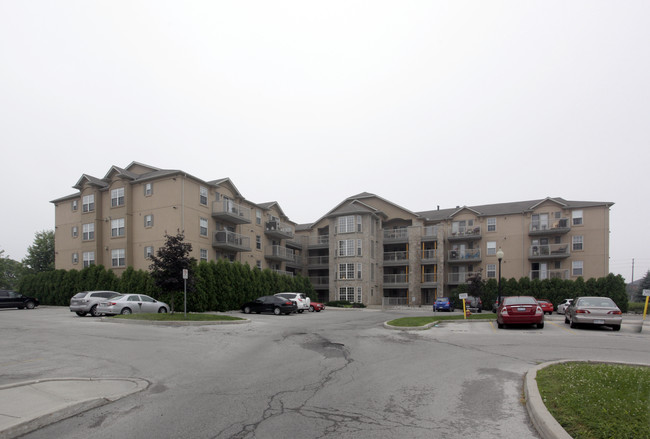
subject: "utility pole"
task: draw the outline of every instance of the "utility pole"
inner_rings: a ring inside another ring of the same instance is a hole
[[[633,284],[634,280],[634,265],[635,261],[633,257],[632,259],[632,277],[631,281]]]

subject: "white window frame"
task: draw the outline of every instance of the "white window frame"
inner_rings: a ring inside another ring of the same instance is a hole
[[[582,208],[577,210],[573,210],[572,213],[572,225],[575,226],[582,226],[584,223],[583,216],[583,212]]]
[[[583,251],[584,249],[584,237],[580,235],[576,236],[572,236],[572,251]]]
[[[579,276],[583,276],[584,272],[584,262],[582,261],[572,261],[572,276],[577,277]]]
[[[199,203],[202,205],[207,206],[208,200],[208,191],[207,187],[201,186],[200,185],[199,196]]]
[[[338,234],[351,233],[355,233],[355,216],[353,215],[344,216],[338,217]]]
[[[154,222],[153,221],[153,214],[148,214],[144,216],[144,226],[145,228],[149,228],[153,227]]]
[[[76,212],[78,209],[78,200],[72,200],[71,205],[71,207],[72,211]]]
[[[357,215],[356,217],[357,227],[357,232],[360,233],[362,232],[362,219],[361,215]]]
[[[85,268],[95,264],[95,260],[94,251],[90,251],[88,252],[83,252],[83,267]]]
[[[490,217],[486,219],[487,225],[487,232],[496,232],[497,230],[497,218],[495,217]]]
[[[256,209],[256,223],[257,225],[261,225],[262,221],[262,211],[258,209]]]
[[[208,260],[208,250],[206,249],[200,249],[200,261],[204,261],[207,262]]]
[[[200,236],[205,237],[209,236],[208,235],[208,219],[204,218],[200,218],[199,221],[199,230]]]
[[[125,236],[125,219],[123,218],[119,218],[117,219],[112,219],[111,222],[111,236],[112,238],[121,237]]]
[[[89,194],[91,195],[87,195],[83,196],[82,201],[82,212],[86,213],[89,212],[93,212],[95,209],[95,205],[94,194]]]
[[[71,233],[71,234],[73,238],[77,238],[79,235],[78,226],[72,226]]]
[[[111,266],[114,267],[125,267],[126,265],[125,249],[112,249],[111,252]]]
[[[487,264],[486,267],[486,277],[489,278],[496,278],[497,276],[496,270],[497,272],[496,264]]]
[[[338,250],[339,257],[344,257],[355,256],[355,239],[349,239],[347,240],[339,240],[338,242],[339,252]]]
[[[490,256],[491,255],[496,255],[497,251],[497,242],[495,241],[488,241],[486,245],[486,255]]]
[[[125,202],[125,192],[124,187],[120,187],[122,188],[118,188],[111,190],[111,207],[119,207],[124,206]]]
[[[77,265],[79,262],[79,254],[77,252],[73,252],[75,253],[72,253],[72,264]]]
[[[354,269],[355,266],[354,263],[340,263],[339,266],[339,280],[350,280],[354,279],[355,272]]]
[[[154,254],[154,250],[153,246],[145,246],[144,251],[144,255],[145,259],[150,259],[150,257]]]
[[[357,263],[357,267],[356,278],[359,279],[363,279],[362,276],[362,263]]]
[[[95,239],[95,232],[94,223],[87,223],[82,225],[82,240],[85,241],[91,241]]]
[[[343,300],[351,302],[354,302],[354,295],[355,291],[354,287],[340,287],[339,290],[339,300]]]
[[[357,241],[357,256],[361,257],[363,255],[362,252],[362,241],[363,240],[359,239]]]
[[[357,287],[357,293],[356,302],[358,303],[362,303],[362,287],[358,286],[360,287]]]
[[[149,182],[144,184],[144,196],[147,197],[152,195],[153,193],[153,183]]]

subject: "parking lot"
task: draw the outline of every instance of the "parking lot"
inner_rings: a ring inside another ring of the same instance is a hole
[[[286,315],[229,313],[251,319],[249,324],[175,327],[119,324],[88,316],[80,318],[64,307],[40,307],[34,310],[0,310],[1,384],[29,380],[62,377],[139,378],[151,383],[146,390],[30,433],[27,438],[69,437],[73,438],[154,437],[233,438],[315,438],[329,435],[344,438],[440,437],[451,438],[537,438],[521,399],[523,374],[541,362],[563,359],[582,359],[650,364],[650,332],[638,332],[640,318],[628,318],[618,333],[606,328],[569,328],[560,316],[550,316],[544,329],[526,328],[497,329],[494,321],[444,322],[426,331],[385,329],[384,322],[409,315],[431,315],[428,310],[337,310],[329,308],[322,312]]]

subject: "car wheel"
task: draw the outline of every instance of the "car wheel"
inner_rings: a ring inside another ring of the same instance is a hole
[[[281,313],[281,311],[279,307],[275,307],[273,311],[275,315],[280,315]]]
[[[313,306],[310,305],[309,310],[309,312],[313,312],[315,311]]]
[[[95,305],[91,307],[90,312],[91,316],[94,317],[99,317],[101,314],[97,312],[97,305]]]
[[[35,307],[35,303],[32,301],[28,301],[25,306],[27,310],[28,309],[34,309]]]
[[[506,326],[502,323],[497,322],[497,325],[499,329],[502,329]]]
[[[77,311],[76,314],[81,317],[83,317],[88,313],[84,312],[81,312]]]
[[[165,307],[161,307],[158,309],[158,313],[167,313],[167,309]]]
[[[244,307],[243,312],[246,314],[250,314],[251,312],[251,308],[247,306],[248,307]]]
[[[538,329],[543,329],[544,327],[544,322],[540,322],[542,323],[538,323],[537,326]]]
[[[621,327],[621,325],[612,325],[613,332],[614,331],[619,331]]]
[[[126,307],[121,310],[120,314],[124,315],[128,315],[133,313],[132,312],[130,308],[129,308]]]
[[[289,315],[292,313],[290,312],[285,312],[285,315]]]
[[[303,313],[304,311],[305,310],[302,309],[298,310],[298,313]]]

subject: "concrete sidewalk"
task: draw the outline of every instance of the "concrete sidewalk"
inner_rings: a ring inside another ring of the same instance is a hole
[[[115,378],[104,379],[82,378],[55,378],[17,383],[8,385],[0,386],[0,439],[14,438],[53,423],[146,389],[150,383],[144,379],[130,378],[125,379]]]

